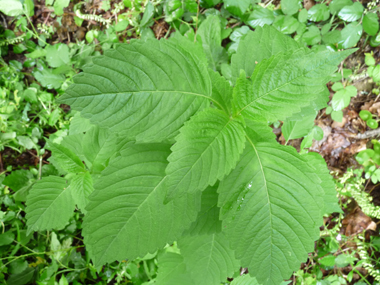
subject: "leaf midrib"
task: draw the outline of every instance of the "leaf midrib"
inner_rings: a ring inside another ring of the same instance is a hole
[[[270,217],[269,215],[270,222],[270,226],[271,230],[273,229],[272,212],[272,203],[271,203],[268,189],[267,182],[265,175],[263,166],[258,152],[254,144],[248,136],[246,135],[247,140],[251,145],[256,154],[264,180],[265,185],[264,186],[265,190],[266,190],[268,205],[269,205],[269,209]],[[270,247],[270,251],[269,255],[271,259],[272,256],[272,247],[271,245]],[[270,242],[272,246],[272,232],[272,230],[270,233]],[[269,270],[269,272],[272,272],[272,270]]]
[[[81,161],[80,163],[80,160],[78,156],[72,151],[69,149],[62,146],[59,146],[63,148],[63,150],[58,147],[55,145],[53,145],[54,149],[64,155],[67,159],[73,162],[74,162],[74,164],[80,168],[80,172],[81,172],[85,171],[85,167]],[[73,155],[70,156],[70,155],[66,153],[66,151],[71,152]],[[74,172],[72,171],[67,171],[70,172]],[[54,151],[55,150],[51,151],[54,152]],[[78,160],[78,161],[75,160],[79,159]]]
[[[143,92],[150,93],[179,93],[187,95],[191,95],[199,97],[205,98],[213,102],[222,110],[224,110],[221,103],[220,103],[213,98],[213,97],[199,93],[190,92],[186,91],[168,90],[140,90],[136,91],[125,91],[108,93],[90,94],[83,94],[79,97],[70,96],[69,98],[62,98],[63,101],[73,99],[75,100],[80,99],[85,97],[89,98],[92,97],[101,96],[118,95],[128,93],[128,94],[132,94],[145,93]],[[75,84],[78,85],[87,85],[89,84],[77,83]],[[93,87],[95,86],[90,85]]]
[[[189,175],[189,174],[193,169],[194,167],[201,159],[209,149],[214,142],[217,141],[219,136],[223,131],[230,123],[231,122],[235,121],[234,120],[233,118],[229,118],[225,125],[222,127],[218,133],[208,145],[207,147],[200,155],[185,174],[181,177],[183,178],[176,184],[179,185],[184,180],[185,176]],[[199,189],[195,189],[194,192]],[[202,190],[203,192],[203,189]]]

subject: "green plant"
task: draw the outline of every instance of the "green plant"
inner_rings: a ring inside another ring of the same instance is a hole
[[[373,261],[377,261],[378,264],[378,260],[376,257],[374,258],[368,254],[368,250],[372,248],[371,247],[378,251],[379,249],[378,245],[374,247],[371,243],[369,243],[365,242],[365,240],[363,236],[359,236],[359,240],[360,239],[357,243],[358,247],[358,253],[360,257],[363,262],[363,267],[368,270],[369,274],[377,281],[380,282],[380,270],[373,265]]]
[[[372,79],[376,85],[376,88],[372,89],[372,93],[376,95],[379,95],[380,91],[379,92],[380,78],[380,64],[376,65],[376,62],[373,56],[373,52],[369,53],[366,53],[365,56],[365,62],[368,67],[367,72],[368,76],[372,78]]]
[[[331,101],[331,106],[326,107],[326,114],[331,114],[331,118],[336,121],[341,122],[343,117],[343,113],[342,110],[348,106],[352,97],[354,97],[357,95],[357,91],[356,87],[351,85],[344,87],[342,83],[338,82],[332,86],[332,90],[336,92],[333,97]]]
[[[76,213],[62,230],[50,232],[42,232],[37,235],[27,234],[26,219],[22,213],[25,207],[24,201],[29,190],[38,179],[38,177],[47,177],[51,175],[57,175],[57,170],[51,165],[44,165],[41,169],[41,174],[38,169],[33,168],[14,171],[6,177],[1,173],[0,178],[0,231],[0,244],[1,248],[0,259],[0,284],[28,284],[51,285],[56,280],[63,284],[95,284],[100,285],[113,283],[118,284],[124,284],[129,281],[137,285],[142,284],[157,275],[156,254],[148,254],[142,258],[131,261],[118,263],[114,262],[106,266],[102,270],[98,270],[93,266],[83,245],[80,233],[83,215]]]
[[[378,121],[374,119],[373,118],[373,114],[370,112],[366,110],[361,110],[363,111],[360,111],[359,115],[362,120],[366,122],[368,127],[372,129],[377,129],[378,127]]]
[[[28,86],[24,82],[24,75],[21,71],[23,67],[22,63],[12,60],[7,65],[4,61],[0,62],[0,82],[1,86],[0,91],[0,150],[9,147],[21,153],[24,149],[32,149],[41,150],[38,141],[42,138],[43,128],[53,127],[56,128],[60,127],[64,129],[66,125],[64,112],[53,100],[53,95],[34,82]]]
[[[297,284],[307,284],[314,285],[318,284],[331,285],[349,284],[347,282],[354,282],[354,273],[356,276],[356,282],[351,284],[379,284],[377,283],[370,283],[366,275],[362,274],[359,269],[363,267],[367,269],[369,274],[378,280],[379,272],[377,268],[378,261],[374,253],[378,247],[378,237],[372,237],[370,242],[364,239],[364,234],[357,235],[346,236],[341,233],[344,215],[343,211],[339,211],[338,216],[330,216],[329,222],[320,233],[321,237],[316,243],[316,251],[310,255],[308,262],[302,270],[298,270],[295,274],[297,277]],[[378,218],[380,214],[379,207],[373,205],[371,197],[364,190],[365,179],[362,178],[363,171],[359,169],[348,169],[346,173],[335,180],[336,190],[339,196],[343,208],[347,209],[353,198],[358,203],[364,213],[374,218]],[[349,243],[357,245],[357,248],[353,247],[346,247]]]
[[[346,196],[344,197],[354,198],[364,213],[369,216],[375,218],[380,218],[380,207],[374,205],[372,201],[372,197],[364,191],[364,187],[365,179],[362,178],[363,170],[359,169],[354,170],[349,168],[346,173],[340,178],[337,184],[337,192],[341,195]]]
[[[357,162],[362,165],[364,166],[365,176],[366,180],[367,179],[371,178],[372,182],[375,184],[379,182],[380,180],[380,143],[379,141],[375,139],[371,141],[373,145],[373,149],[367,149],[360,152],[358,154],[356,157]]]
[[[72,215],[76,204],[85,214],[83,229],[84,241],[96,266],[117,260],[133,259],[162,248],[176,240],[181,254],[175,253],[175,264],[179,267],[175,274],[165,278],[181,278],[182,282],[217,284],[233,274],[240,266],[248,267],[259,283],[278,284],[292,273],[307,256],[318,236],[323,214],[334,211],[337,207],[335,190],[323,159],[314,153],[300,155],[291,147],[281,146],[276,141],[267,121],[283,120],[290,116],[303,116],[302,110],[325,94],[326,84],[339,62],[354,51],[310,51],[269,26],[248,33],[232,58],[231,70],[237,71],[234,88],[219,74],[209,69],[204,46],[177,35],[168,40],[133,41],[130,45],[121,45],[92,60],[93,64],[84,68],[84,73],[77,76],[60,101],[81,112],[72,119],[68,135],[59,143],[50,140],[47,147],[52,151],[51,161],[64,177],[54,176],[45,177],[35,183],[29,192],[26,211],[28,232],[64,227]],[[267,49],[268,45],[280,48],[274,51]],[[175,284],[167,280],[162,284]],[[186,274],[179,275],[185,267]],[[257,38],[263,39],[257,45]]]

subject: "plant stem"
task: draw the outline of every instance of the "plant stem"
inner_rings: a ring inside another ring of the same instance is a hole
[[[196,24],[195,31],[194,42],[196,42],[196,38],[198,26],[199,19],[200,5],[200,0],[196,1],[198,2],[197,13]]]

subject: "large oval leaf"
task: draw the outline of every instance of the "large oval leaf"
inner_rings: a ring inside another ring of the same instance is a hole
[[[211,99],[211,83],[205,63],[199,59],[191,49],[197,50],[198,46],[189,41],[185,44],[189,47],[183,48],[179,41],[167,41],[147,40],[146,42],[140,41],[135,41],[130,44],[121,44],[114,50],[107,50],[104,56],[93,58],[93,64],[84,68],[84,72],[74,78],[75,83],[67,89],[65,94],[60,98],[60,102],[71,105],[73,109],[81,111],[82,116],[91,120],[91,122],[115,132],[122,133],[141,141],[158,142],[172,138],[180,127],[186,121],[200,109],[206,106]]]

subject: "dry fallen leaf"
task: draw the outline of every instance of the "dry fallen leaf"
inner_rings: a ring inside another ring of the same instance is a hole
[[[342,221],[342,230],[344,230],[343,234],[347,236],[354,235],[360,233],[364,230],[368,229],[372,229],[374,227],[372,223],[374,223],[371,218],[364,214],[360,208],[356,208],[353,212],[348,214]],[[376,228],[376,223],[375,225],[375,230]]]

